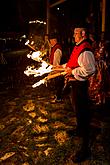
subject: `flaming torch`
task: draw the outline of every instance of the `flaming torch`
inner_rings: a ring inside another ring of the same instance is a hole
[[[42,84],[48,83],[47,82],[47,81],[54,78],[59,76],[63,76],[66,75],[66,72],[59,72],[51,75],[49,75],[43,79],[31,86],[34,88],[41,85]]]
[[[31,54],[33,55],[29,54],[26,56],[29,58],[31,58],[36,61],[41,62],[38,60],[42,60],[42,56],[43,58],[46,54],[46,51],[37,51],[34,47],[29,44],[30,41],[29,40],[24,44],[31,48],[34,52]]]
[[[47,66],[49,65],[44,61],[41,63],[41,67],[38,68],[40,69],[36,69],[32,67],[28,66],[26,70],[24,72],[27,76],[32,75],[34,75],[34,77],[41,76],[44,74],[49,73],[52,71],[52,65]]]
[[[43,61],[41,64],[41,68],[40,66],[39,69],[34,69],[36,68],[30,67],[28,65],[27,70],[24,71],[24,74],[28,75],[26,76],[33,75],[35,76],[33,77],[41,76],[47,73],[51,73],[52,74],[48,74],[48,76],[36,83],[32,86],[34,88],[41,85],[42,84],[46,84],[48,80],[52,79],[59,76],[63,76],[67,73],[63,70],[65,69],[58,68],[60,69],[54,69],[52,65],[47,66],[49,65],[47,63]]]
[[[34,88],[41,85],[42,84],[44,84],[49,80],[59,76],[63,76],[67,73],[63,70],[65,69],[58,68],[60,69],[55,69],[51,64],[43,60],[42,59],[42,53],[41,51],[37,51],[29,44],[29,40],[24,44],[27,45],[35,51],[31,54],[28,54],[27,57],[32,59],[36,61],[41,63],[41,67],[38,68],[40,69],[33,68],[35,67],[28,66],[24,72],[24,74],[28,75],[26,76],[33,75],[35,76],[33,77],[41,76],[48,73],[52,73],[50,74],[44,78],[33,85],[31,86]]]
[[[32,49],[32,50],[36,51],[36,49],[32,47],[29,43],[29,39],[25,44],[26,45]]]

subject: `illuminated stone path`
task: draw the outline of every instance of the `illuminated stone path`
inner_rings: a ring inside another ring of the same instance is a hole
[[[45,85],[43,85],[37,88],[32,88],[32,84],[36,81],[31,77],[26,77],[23,73],[23,69],[25,68],[25,64],[16,68],[10,68],[10,75],[6,72],[7,77],[3,76],[0,82],[1,83],[0,90],[0,165],[74,165],[71,159],[72,155],[77,151],[80,146],[80,139],[74,137],[67,134],[67,131],[70,130],[75,129],[76,125],[76,121],[75,114],[72,110],[71,103],[68,95],[61,104],[50,104],[54,94],[54,90],[51,83],[47,88]],[[93,119],[91,123],[91,139],[92,143],[91,148],[91,155],[90,159],[80,164],[82,165],[109,165],[110,159],[110,114],[109,109],[105,108],[100,108],[94,107]]]

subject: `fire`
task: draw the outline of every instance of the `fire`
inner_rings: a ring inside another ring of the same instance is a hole
[[[44,84],[49,80],[56,77],[60,76],[64,76],[66,73],[64,70],[64,69],[59,70],[61,69],[55,70],[52,65],[47,65],[49,64],[45,61],[42,61],[41,65],[42,66],[38,68],[40,69],[33,68],[35,67],[28,66],[27,68],[24,72],[24,74],[28,75],[26,76],[33,75],[34,75],[34,77],[42,76],[43,75],[51,72],[53,74],[50,74],[44,78],[33,85],[31,86],[34,88],[41,85],[42,84]],[[57,74],[56,72],[57,70]]]
[[[40,52],[42,51],[38,51],[34,52],[32,54],[28,54],[27,57],[39,62],[42,61],[42,58],[40,57],[42,53]]]
[[[60,72],[52,74],[51,74],[46,77],[43,79],[39,81],[32,86],[34,88],[41,85],[42,84],[46,84],[48,80],[52,79],[59,76],[63,76],[66,75],[67,72]]]
[[[28,43],[31,41],[27,40],[28,41],[24,44],[26,45],[32,49],[34,51],[36,51],[36,49]]]
[[[28,41],[24,44],[27,45],[29,44],[29,40],[26,40]]]
[[[31,86],[34,88],[41,85],[41,84],[45,84],[47,82],[45,81],[47,80],[43,79],[33,85]]]
[[[39,81],[33,85],[31,86],[34,88],[41,85],[42,84],[48,83],[47,82],[48,80],[62,75],[63,76],[67,73],[63,71],[65,70],[63,69],[57,70],[57,73],[56,73],[54,68],[53,65],[52,65],[47,62],[43,60],[42,61],[42,57],[45,55],[45,51],[44,53],[41,51],[35,51],[27,55],[27,57],[32,59],[36,61],[41,63],[41,67],[38,68],[40,69],[33,68],[35,67],[27,66],[27,67],[25,71],[24,70],[24,74],[28,75],[26,76],[33,75],[34,75],[34,77],[42,76],[42,75],[52,72],[52,74],[50,74],[46,77]],[[34,51],[34,48],[30,45],[29,44],[29,40],[24,44],[27,45],[33,49]]]
[[[28,75],[26,76],[33,75],[34,75],[34,77],[42,76],[43,74],[50,73],[52,70],[52,66],[53,65],[49,66],[48,65],[44,60],[41,64],[41,67],[38,69],[36,69],[32,67],[28,66],[26,70],[25,69],[24,74]]]
[[[33,77],[42,76],[43,74],[50,73],[52,70],[53,65],[52,67],[52,65],[43,60],[42,59],[45,54],[45,52],[39,51],[35,51],[30,53],[27,55],[27,57],[32,59],[36,61],[41,63],[41,67],[39,69],[33,68],[35,67],[28,66],[24,72],[24,74],[28,75],[26,76],[33,75],[35,76]],[[27,45],[32,48],[32,47],[29,43],[30,41],[29,40],[24,44]]]

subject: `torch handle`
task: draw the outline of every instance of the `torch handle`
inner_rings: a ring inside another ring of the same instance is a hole
[[[31,48],[32,50],[37,51],[36,49],[31,46],[32,45],[27,44],[27,46]]]
[[[46,78],[45,76],[45,80],[48,80],[59,76],[63,76],[68,72],[59,72],[61,73],[52,74],[54,75],[48,75]]]

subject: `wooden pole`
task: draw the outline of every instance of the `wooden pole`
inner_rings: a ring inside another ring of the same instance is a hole
[[[47,26],[46,33],[49,34],[50,30],[50,8],[54,7],[68,0],[59,0],[56,2],[50,5],[49,0],[45,1],[47,2],[47,16],[46,21],[47,19],[46,23],[47,21]]]
[[[46,12],[47,10],[47,16],[46,21],[47,19],[46,23],[47,23],[46,33],[49,34],[49,16],[50,18],[49,9],[49,0],[47,0],[47,7]]]
[[[50,5],[50,7],[54,7],[68,0],[58,0],[58,1]]]
[[[102,40],[104,37],[105,33],[105,29],[106,19],[105,21],[106,15],[106,0],[102,0]]]

